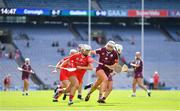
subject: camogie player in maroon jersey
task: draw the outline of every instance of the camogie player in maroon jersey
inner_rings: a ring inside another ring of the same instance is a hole
[[[112,87],[112,78],[111,74],[113,71],[114,66],[117,64],[118,60],[118,58],[116,50],[114,50],[115,44],[115,42],[113,41],[109,41],[105,46],[105,47],[98,49],[94,51],[91,52],[98,55],[99,55],[99,62],[103,64],[99,64],[96,69],[97,80],[96,81],[93,85],[85,98],[85,101],[88,101],[90,97],[91,94],[101,85],[99,92],[100,92],[99,94],[99,98],[98,102],[101,103],[105,103],[105,99],[109,94],[112,91],[105,92],[105,95],[104,92],[107,88],[109,85],[110,89],[109,87],[110,91],[112,89],[111,85]],[[104,93],[104,97],[103,95]]]
[[[141,53],[140,52],[136,52],[135,56],[135,60],[130,64],[134,69],[134,76],[133,80],[132,87],[133,92],[132,97],[135,97],[136,96],[135,92],[136,94],[136,84],[138,84],[140,88],[144,89],[147,93],[149,97],[151,96],[151,92],[144,86],[142,81],[143,77],[142,70],[143,72],[143,62],[141,58]]]
[[[99,90],[99,95],[100,95],[99,100],[96,102],[102,103],[102,101],[99,101],[101,97],[102,98],[105,100],[109,95],[111,92],[113,88],[112,89],[113,83],[112,85],[111,79],[108,79],[108,84],[105,91],[104,92],[103,98],[102,96]],[[121,61],[120,58],[121,52],[122,54],[123,46],[120,44],[115,44],[115,50],[117,51],[119,59],[117,60]],[[91,88],[93,85],[93,83],[89,83],[91,84],[87,84],[84,88],[85,90]],[[112,76],[116,74],[117,73],[113,72],[111,74]],[[100,86],[96,89],[100,90]],[[120,61],[119,64],[121,63]],[[123,65],[125,64],[120,64]]]
[[[25,58],[25,62],[22,66],[21,68],[23,69],[22,74],[22,79],[24,82],[23,91],[22,95],[29,95],[28,91],[29,89],[29,78],[30,74],[33,74],[34,73],[31,68],[30,63],[30,59],[29,58]]]

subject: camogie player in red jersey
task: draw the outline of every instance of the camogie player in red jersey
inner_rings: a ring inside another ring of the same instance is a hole
[[[79,86],[78,90],[78,94],[77,98],[81,100],[83,100],[82,95],[82,86],[83,82],[81,82],[81,84]],[[78,46],[78,50],[77,48],[78,52],[82,53],[81,52],[83,51],[84,45],[87,46],[84,44],[79,44]],[[85,72],[84,71],[84,73],[85,73]]]
[[[53,102],[58,102],[58,98],[60,97],[60,93],[59,95],[58,90],[60,88],[67,88],[69,85],[70,84],[68,78],[68,71],[64,69],[60,69],[60,78],[61,84],[57,86],[57,89],[56,87],[54,91]],[[62,62],[68,59],[68,58],[78,52],[76,51],[78,50],[72,49],[70,51],[70,55],[69,56],[64,58],[64,59],[59,61],[56,66],[58,66],[62,63],[64,63]],[[66,94],[64,94],[63,100],[65,100],[66,96]],[[68,67],[68,64],[67,64],[62,67]],[[56,68],[55,70],[52,72],[56,72]]]
[[[59,67],[62,67],[68,63],[70,63],[70,67],[73,68],[77,68],[77,70],[75,71],[70,72],[69,71],[68,76],[70,83],[69,87],[64,90],[63,89],[59,90],[59,93],[65,93],[69,92],[70,93],[69,97],[69,101],[68,105],[72,105],[73,103],[73,98],[77,89],[78,89],[80,84],[82,83],[84,75],[87,69],[88,70],[92,70],[93,68],[92,64],[91,64],[93,59],[89,56],[90,50],[91,52],[91,47],[88,45],[84,44],[83,49],[83,51],[79,53],[75,54],[61,64]]]
[[[92,50],[92,53],[100,55],[99,56],[99,62],[103,64],[99,64],[97,68],[96,69],[97,80],[96,81],[93,86],[92,86],[90,90],[85,98],[85,101],[88,101],[90,97],[90,96],[101,84],[99,96],[100,97],[98,101],[100,103],[105,103],[105,97],[109,95],[110,91],[104,94],[104,91],[106,90],[108,86],[112,86],[112,78],[111,73],[113,72],[113,68],[114,68],[118,61],[118,58],[116,50],[114,50],[115,44],[115,42],[113,41],[109,41],[105,46],[105,47],[95,50],[94,53]],[[103,93],[104,95],[104,99],[103,97]],[[112,89],[111,87],[110,90]]]
[[[58,102],[58,99],[60,96],[57,90],[59,88],[67,88],[67,87],[69,84],[68,76],[67,75],[68,71],[64,69],[61,69],[60,72],[60,80],[62,84],[57,86],[54,91],[54,93],[55,93],[53,98],[53,102]],[[75,53],[79,52],[80,54],[83,50],[83,48],[84,44],[79,44],[77,48],[77,50],[73,49],[70,50],[70,56],[74,54]],[[81,100],[83,100],[82,95],[82,82],[79,86],[78,90],[78,94],[77,98]],[[63,60],[59,61],[57,65],[56,66],[60,65],[61,63],[69,58],[69,55],[67,58],[66,56]],[[63,100],[65,100],[67,95],[69,95],[65,93],[63,97]],[[57,72],[56,69],[52,72]],[[67,67],[67,65],[63,66],[66,67]]]

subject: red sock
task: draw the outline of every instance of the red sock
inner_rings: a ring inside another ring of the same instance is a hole
[[[71,96],[70,94],[69,99],[71,102],[74,96],[72,95]]]

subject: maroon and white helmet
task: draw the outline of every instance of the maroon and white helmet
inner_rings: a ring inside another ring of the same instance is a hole
[[[25,62],[30,62],[30,59],[29,58],[25,58]]]
[[[110,46],[113,48],[115,47],[115,42],[113,41],[108,41],[106,45],[105,46],[105,47]]]
[[[115,48],[118,53],[121,54],[123,49],[123,46],[120,44],[115,44]]]
[[[30,59],[29,58],[25,58],[25,62],[26,64],[30,64]]]

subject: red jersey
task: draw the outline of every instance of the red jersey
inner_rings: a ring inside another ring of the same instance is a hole
[[[82,53],[77,53],[79,54],[76,54],[72,56],[69,58],[70,62],[70,66],[72,67],[83,66],[88,66],[90,62],[91,64],[92,60],[90,56],[86,56],[86,57],[81,54]],[[78,69],[77,71],[82,72],[87,71],[83,69]]]
[[[159,75],[158,74],[154,74],[153,79],[154,79],[154,83],[159,83]]]
[[[64,69],[60,69],[60,81],[68,80],[68,71]],[[69,59],[69,55],[68,57],[65,57],[62,61],[61,59],[60,64],[62,64],[65,60]],[[62,66],[65,67],[65,68],[69,66],[69,64],[66,64]]]
[[[68,57],[63,58],[65,59],[60,60],[60,64],[62,64],[65,60],[69,59],[69,55]],[[62,67],[68,67],[68,64],[66,64]]]
[[[86,56],[86,57],[81,54],[81,53],[77,53],[79,54],[76,54],[72,56],[69,58],[71,68],[72,67],[83,66],[88,66],[91,62],[92,64],[92,59],[90,56]],[[73,72],[77,74],[76,75],[78,78],[79,82],[82,82],[82,79],[86,71],[85,69],[78,69],[75,71]]]

